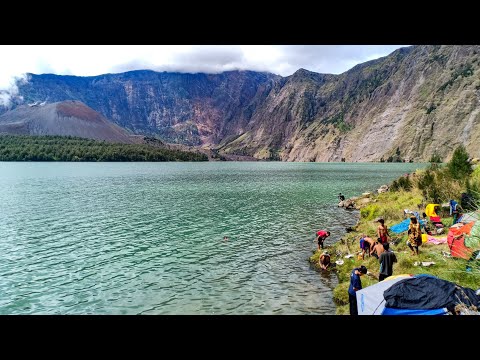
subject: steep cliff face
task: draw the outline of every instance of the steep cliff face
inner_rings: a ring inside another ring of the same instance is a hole
[[[120,74],[111,74],[89,77],[61,76],[48,74],[42,75],[30,74],[28,83],[19,84],[20,94],[27,103],[38,101],[54,102],[72,99],[81,101],[118,124],[138,134],[155,134],[167,141],[190,145],[213,144],[226,135],[242,133],[254,110],[256,101],[262,98],[262,93],[268,91],[270,80],[279,77],[271,74],[246,71],[235,71],[218,74],[198,74],[160,73],[152,71],[133,71]]]
[[[243,136],[228,144],[221,144],[225,152],[241,152],[261,158],[279,158],[286,161],[340,161],[343,157],[347,161],[368,161],[385,159],[399,151],[401,157],[418,161],[428,160],[434,151],[448,159],[456,145],[463,143],[472,155],[480,156],[480,46],[416,46],[398,50],[386,57],[359,65],[338,76],[316,74],[301,69],[287,79],[283,85],[275,86],[265,101],[252,118],[251,126]]]
[[[457,144],[464,144],[472,156],[480,157],[480,46],[422,46],[399,49],[388,56],[361,64],[340,75],[320,74],[301,69],[289,77],[246,71],[235,71],[218,74],[187,74],[138,71],[89,77],[46,75],[31,75],[28,83],[19,85],[20,94],[27,102],[40,101],[80,100],[116,123],[138,134],[154,134],[169,142],[213,148],[221,154],[253,156],[260,159],[279,159],[285,161],[340,161],[343,157],[347,161],[375,161],[399,153],[401,157],[421,161],[428,160],[434,151],[448,160]]]

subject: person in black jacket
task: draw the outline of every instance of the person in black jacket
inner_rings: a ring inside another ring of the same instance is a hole
[[[380,258],[379,256],[380,268],[379,281],[381,281],[390,276],[392,276],[393,272],[393,263],[397,262],[397,258],[393,252],[389,250],[389,243],[386,243],[382,244],[385,251],[381,253]]]

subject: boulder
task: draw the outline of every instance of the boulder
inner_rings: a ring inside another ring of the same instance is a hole
[[[370,203],[371,200],[368,198],[362,198],[357,201],[356,202],[357,205],[364,205]]]
[[[351,199],[347,199],[338,203],[338,206],[347,209],[354,209],[355,207],[355,203],[352,197]]]
[[[389,186],[387,185],[382,185],[378,190],[377,188],[377,192],[380,193],[388,192],[389,190]]]

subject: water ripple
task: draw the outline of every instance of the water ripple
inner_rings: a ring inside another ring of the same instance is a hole
[[[316,246],[313,240],[316,229],[327,227],[333,233],[327,244],[338,240],[346,227],[356,222],[351,215],[335,206],[338,191],[348,196],[371,190],[418,166],[414,164],[327,164],[305,163],[218,163],[0,163],[0,314],[334,314],[331,292],[337,281],[336,276],[315,272],[306,260]]]

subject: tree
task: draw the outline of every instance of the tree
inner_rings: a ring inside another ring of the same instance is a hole
[[[458,179],[463,179],[468,177],[473,171],[471,165],[468,160],[469,156],[464,146],[461,145],[456,148],[450,161],[447,165],[448,171],[453,178]]]
[[[418,183],[418,188],[421,190],[425,200],[430,201],[436,203],[441,203],[441,190],[440,183],[437,179],[438,172],[427,169],[423,175],[419,178]]]

